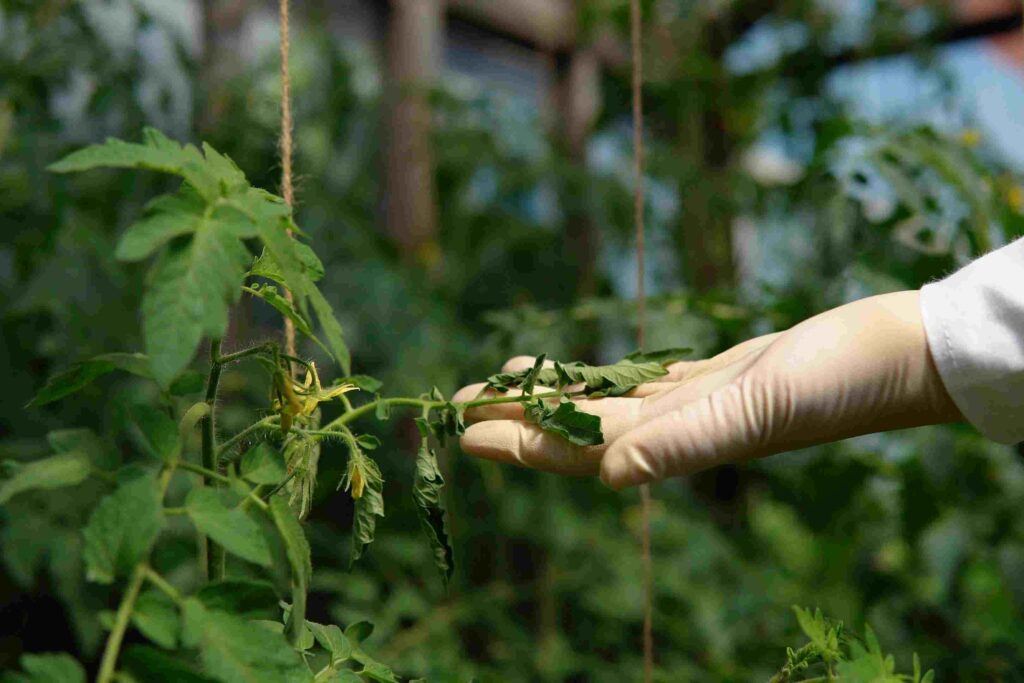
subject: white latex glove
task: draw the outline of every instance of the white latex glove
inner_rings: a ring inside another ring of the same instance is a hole
[[[599,475],[606,484],[616,489],[664,478],[693,473],[719,464],[732,463],[867,433],[961,420],[961,414],[947,394],[928,348],[916,290],[872,297],[825,312],[783,332],[752,339],[710,359],[673,364],[662,380],[640,386],[628,397],[578,400],[579,409],[601,416],[605,444],[580,448],[525,421],[518,404],[501,404],[469,410],[467,417],[472,423],[460,441],[464,451],[483,458],[566,474]],[[477,384],[459,390],[454,401],[475,399],[484,385]],[[532,365],[533,358],[516,357],[503,370],[514,371]]]

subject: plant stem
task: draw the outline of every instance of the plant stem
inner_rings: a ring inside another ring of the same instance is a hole
[[[216,399],[222,366],[220,354],[221,344],[220,339],[213,339],[210,348],[210,359],[211,363],[205,399],[211,411],[202,421],[202,465],[207,471],[199,473],[204,474],[204,485],[210,485],[220,469],[217,452],[214,414]],[[206,575],[209,580],[216,580],[224,577],[225,555],[222,547],[207,538],[207,560]]]
[[[220,445],[217,450],[217,455],[220,463],[225,464],[233,462],[239,458],[242,453],[227,454],[234,446],[255,432],[265,429],[271,429],[277,425],[277,416],[267,416],[245,428]]]
[[[224,365],[261,353],[272,351],[275,345],[272,343],[267,343],[258,345],[222,356],[218,355],[211,355],[211,359],[215,365]],[[220,343],[216,342],[218,346],[217,354],[219,354],[219,347]]]
[[[207,481],[214,481],[220,484],[228,484],[232,481],[226,476],[202,466],[187,462],[179,462],[177,466],[180,469],[186,470],[203,476]]]
[[[162,576],[146,564],[144,568],[145,578],[156,587],[167,595],[176,603],[180,605],[185,601],[180,592],[173,586]]]
[[[382,398],[362,405],[343,414],[323,427],[323,431],[330,431],[334,428],[348,423],[376,409],[379,404],[400,407],[442,408],[447,402],[408,398]],[[550,399],[583,395],[584,391],[570,392],[554,391],[542,394],[505,396],[454,403],[458,407],[467,408],[510,403],[520,403],[535,399]]]
[[[116,613],[115,622],[105,646],[97,679],[97,683],[110,683],[113,679],[115,673],[121,645],[137,598],[146,576],[147,565],[143,561],[135,567],[129,584]]]

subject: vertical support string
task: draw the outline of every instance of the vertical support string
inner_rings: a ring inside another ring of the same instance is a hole
[[[281,102],[281,118],[280,151],[282,175],[281,180],[282,195],[285,202],[290,208],[294,208],[294,195],[292,175],[293,125],[290,94],[290,72],[289,61],[290,45],[289,0],[279,0]],[[296,356],[296,339],[294,323],[285,315],[284,322],[285,350],[288,355]],[[285,287],[284,295],[289,302],[293,302],[293,293]],[[289,237],[293,233],[289,230]]]
[[[642,14],[639,0],[630,0],[630,15],[632,64],[632,103],[634,162],[634,210],[637,282],[637,324],[636,331],[637,347],[642,350],[645,345],[646,310],[644,204],[644,160],[642,82],[643,73],[642,54]],[[641,549],[643,569],[644,596],[643,646],[644,668],[644,683],[650,683],[653,675],[653,631],[652,627],[653,597],[653,581],[650,524],[651,500],[649,485],[643,483],[640,487],[641,507]]]

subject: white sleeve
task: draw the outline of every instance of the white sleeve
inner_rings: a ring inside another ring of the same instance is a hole
[[[988,438],[1003,443],[1024,442],[1024,239],[1020,239],[976,260],[943,280],[923,286],[920,295],[922,315],[930,349],[948,393],[966,419]]]

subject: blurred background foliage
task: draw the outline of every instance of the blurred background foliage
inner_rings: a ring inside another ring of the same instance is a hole
[[[976,129],[977,109],[961,96],[958,75],[929,44],[950,21],[949,5],[884,1],[849,3],[672,0],[646,3],[646,79],[651,347],[691,345],[703,356],[858,297],[917,286],[1024,232],[1024,195],[1012,158]],[[381,50],[333,31],[329,2],[300,3],[293,39],[299,222],[327,266],[323,288],[345,324],[357,371],[381,377],[388,395],[418,394],[435,384],[446,393],[494,371],[510,354],[612,360],[630,349],[633,326],[628,61],[601,69],[599,107],[580,145],[551,122],[560,115],[450,69],[428,94],[438,230],[413,248],[382,229],[386,77]],[[864,437],[654,486],[655,632],[659,680],[765,681],[784,661],[784,646],[802,643],[790,605],[814,605],[859,633],[867,620],[905,671],[913,651],[945,681],[1019,680],[1024,667],[1024,525],[1015,504],[1024,496],[1024,468],[1016,450],[988,443],[964,425]],[[60,427],[92,427],[100,437],[93,447],[115,461],[131,457],[124,410],[148,388],[130,378],[106,379],[72,399],[40,410],[22,408],[50,374],[79,358],[140,348],[136,311],[142,271],[112,259],[113,241],[165,180],[112,171],[69,178],[48,175],[44,167],[75,147],[113,135],[135,140],[145,124],[182,139],[205,139],[234,158],[256,184],[277,189],[278,90],[275,16],[260,2],[240,3],[244,37],[217,50],[205,4],[150,0],[2,1],[0,9],[0,377],[0,457],[18,462],[47,452],[43,434]],[[444,592],[419,536],[408,485],[416,436],[401,419],[380,429],[388,515],[367,558],[347,571],[351,502],[334,491],[344,463],[340,447],[325,448],[310,530],[316,570],[310,617],[322,621],[373,620],[375,652],[399,672],[439,681],[617,681],[639,678],[642,597],[638,497],[605,490],[598,481],[561,479],[467,459],[454,446],[443,456],[457,565],[453,586]],[[0,530],[0,667],[12,667],[22,651],[69,650],[93,661],[103,632],[96,615],[115,597],[82,579],[79,528],[99,492],[88,482],[68,491],[17,497],[3,509]],[[892,115],[871,118],[858,107],[851,59],[908,48],[907,65],[925,93]],[[595,0],[580,4],[578,33],[586,39],[625,41],[627,8],[620,0]],[[221,384],[239,407],[220,426],[227,434],[266,406],[267,386],[234,369]],[[271,313],[250,302],[234,311],[229,347],[277,335]],[[192,543],[185,528],[154,560],[163,573],[184,584],[195,580]]]

